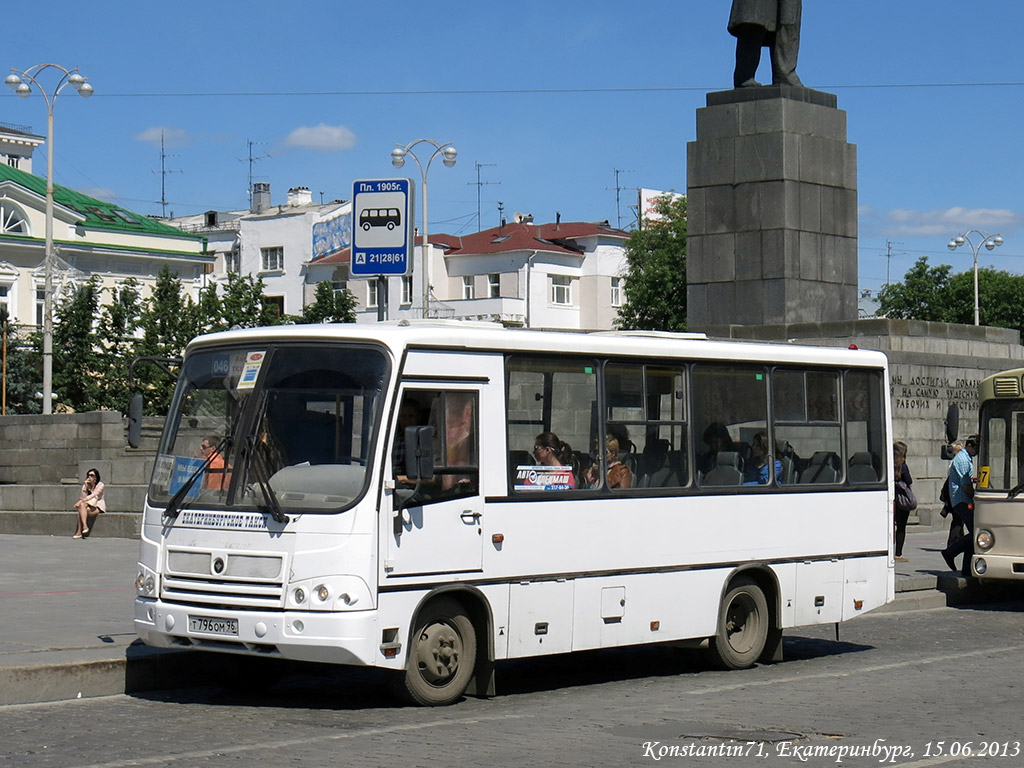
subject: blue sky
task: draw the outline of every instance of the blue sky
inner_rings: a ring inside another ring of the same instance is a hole
[[[248,142],[254,142],[253,180],[271,183],[273,203],[284,202],[289,186],[308,186],[316,199],[350,198],[353,179],[419,175],[411,162],[399,173],[389,163],[393,146],[426,137],[454,143],[460,153],[454,169],[435,161],[430,171],[430,232],[476,232],[479,190],[483,228],[498,225],[498,200],[507,214],[532,213],[537,221],[606,219],[629,226],[637,187],[682,191],[686,188],[685,144],[695,138],[695,114],[708,92],[730,88],[735,41],[726,30],[729,0],[652,0],[631,4],[601,0],[421,3],[277,2],[230,0],[77,4],[56,0],[36,22],[7,30],[0,71],[48,62],[79,67],[96,89],[88,102],[65,90],[55,109],[55,181],[149,215],[161,213],[160,131],[166,141],[166,199],[174,215],[247,207]],[[1003,233],[1005,245],[980,257],[980,264],[1024,273],[1021,131],[1024,87],[1024,4],[1008,0],[861,0],[855,3],[805,0],[799,73],[807,86],[836,93],[859,157],[860,286],[875,291],[888,279],[899,280],[920,255],[960,271],[972,267],[971,251],[948,252],[950,236],[974,228]],[[0,88],[0,120],[45,134],[46,110],[41,96],[23,100]],[[39,153],[34,170],[45,173],[45,152]],[[616,168],[622,204],[616,205]]]

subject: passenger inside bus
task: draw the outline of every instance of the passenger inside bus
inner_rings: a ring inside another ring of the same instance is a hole
[[[752,454],[746,470],[744,484],[748,485],[769,484],[771,476],[771,472],[769,468],[769,462],[774,465],[774,472],[776,483],[783,483],[783,466],[782,462],[770,455],[768,436],[763,432],[759,432],[754,435],[751,448]]]
[[[730,452],[735,451],[735,446],[726,426],[720,422],[713,422],[708,425],[703,434],[703,441],[708,447],[708,451],[698,458],[698,468],[699,472],[706,474],[716,468],[720,464],[716,455],[720,452]]]
[[[539,466],[556,467],[563,471],[554,473],[553,479],[557,481],[545,487],[558,486],[562,490],[561,486],[566,486],[570,489],[576,487],[575,469],[573,465],[573,453],[570,445],[561,440],[552,432],[544,432],[536,436],[533,454],[534,458]]]
[[[620,461],[620,451],[619,442],[615,435],[609,433],[605,439],[605,459],[607,466],[606,478],[608,489],[624,489],[632,487],[632,474],[625,464]],[[600,487],[601,483],[599,478],[600,462],[595,462],[585,474],[586,486],[592,488]]]

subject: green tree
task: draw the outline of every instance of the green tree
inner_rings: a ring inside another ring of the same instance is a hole
[[[6,373],[5,386],[5,410],[7,414],[36,414],[41,412],[41,401],[37,394],[42,390],[42,362],[38,349],[41,345],[41,338],[27,338],[20,332],[18,324],[11,321],[5,308],[0,307],[0,335],[2,335],[5,357],[3,366]]]
[[[97,336],[94,326],[100,302],[100,277],[95,275],[76,288],[69,287],[62,301],[58,302],[54,314],[53,343],[53,388],[58,403],[77,412],[93,410],[99,407],[101,399],[100,360],[97,350]]]
[[[685,331],[687,313],[686,280],[687,201],[685,197],[664,196],[656,202],[655,209],[664,219],[647,223],[644,227],[633,232],[626,246],[627,273],[625,277],[625,300],[619,311],[618,326],[625,329]]]
[[[134,278],[129,278],[118,288],[111,288],[109,302],[102,306],[98,329],[98,344],[104,368],[100,377],[102,393],[100,406],[124,411],[131,393],[128,386],[128,378],[131,364],[138,352],[138,341],[137,334],[141,324],[144,306],[138,281]]]
[[[192,338],[196,322],[195,304],[189,296],[183,294],[181,280],[165,266],[157,277],[152,294],[146,302],[140,317],[142,338],[136,347],[137,355],[164,358],[173,358],[181,355],[187,342]],[[156,365],[136,366],[136,382],[138,390],[143,392],[147,413],[164,415],[168,408],[175,384],[175,380]]]
[[[973,270],[952,274],[950,265],[930,266],[926,257],[921,256],[906,274],[903,281],[886,286],[879,294],[879,314],[887,317],[964,324],[974,324],[974,295]],[[1024,332],[1024,276],[987,268],[980,268],[978,272],[980,321],[984,325],[1017,329]]]
[[[318,283],[315,290],[314,301],[304,308],[299,323],[314,323],[329,322],[334,323],[355,322],[355,314],[354,310],[357,303],[355,296],[349,290],[335,291],[330,281],[323,281]]]
[[[278,324],[277,308],[264,297],[264,284],[261,278],[254,278],[248,275],[242,276],[229,272],[221,302],[220,320],[215,330],[229,329],[236,326],[241,328],[258,327]]]

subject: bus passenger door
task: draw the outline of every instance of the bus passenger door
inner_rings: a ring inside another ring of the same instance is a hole
[[[479,410],[481,393],[476,385],[452,385],[439,388],[404,387],[400,394],[398,415],[391,445],[391,474],[396,488],[390,494],[392,523],[384,533],[388,542],[385,570],[390,575],[406,575],[479,571],[482,567],[482,517],[483,503],[480,486]],[[426,425],[434,427],[434,478],[421,481],[419,492],[402,506],[403,498],[412,493],[417,483],[405,477],[405,427]]]

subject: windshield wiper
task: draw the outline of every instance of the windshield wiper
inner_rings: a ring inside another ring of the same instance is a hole
[[[216,456],[223,455],[223,451],[230,446],[231,438],[229,436],[224,438],[216,448],[205,460],[189,477],[173,496],[169,500],[164,511],[164,515],[172,519],[176,518],[180,511],[180,505],[191,490],[197,480],[209,467]]]
[[[1009,500],[1016,498],[1024,489],[1024,481],[1023,481],[1009,491],[1007,498]]]
[[[290,518],[282,512],[278,499],[270,483],[269,474],[262,451],[264,445],[255,437],[250,437],[248,441],[249,447],[249,462],[264,499],[265,507],[260,507],[260,511],[269,513],[275,522],[285,524],[289,522]]]

